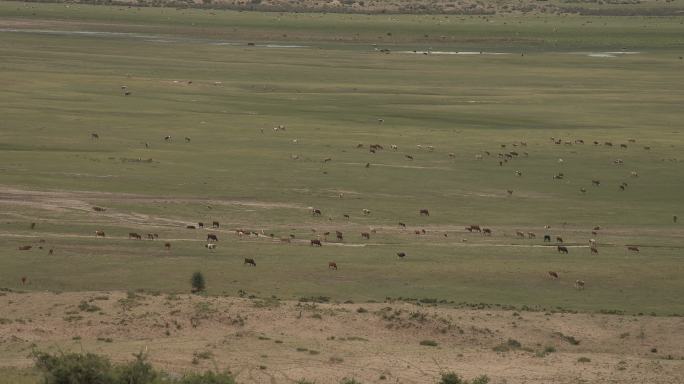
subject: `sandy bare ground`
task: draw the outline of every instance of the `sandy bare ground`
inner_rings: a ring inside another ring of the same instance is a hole
[[[106,354],[119,361],[129,359],[132,353],[146,348],[154,364],[173,373],[196,369],[230,369],[241,383],[286,383],[305,378],[321,383],[333,383],[352,376],[365,383],[379,382],[382,374],[392,383],[433,383],[441,371],[452,370],[470,378],[486,373],[495,383],[684,383],[684,317],[665,317],[570,314],[453,308],[448,306],[426,307],[408,303],[318,304],[244,298],[204,297],[189,295],[170,296],[141,294],[130,296],[123,292],[37,293],[3,293],[0,299],[0,366],[26,367],[32,364],[27,354],[34,345],[43,350],[89,351]],[[492,349],[510,339],[518,340],[522,347],[498,353]],[[422,340],[435,340],[438,346],[420,346]],[[580,356],[591,360],[579,363]],[[580,342],[575,346],[569,336]]]

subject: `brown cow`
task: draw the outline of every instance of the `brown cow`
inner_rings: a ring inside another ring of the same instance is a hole
[[[312,216],[321,216],[322,214],[321,210],[319,209],[312,209]]]
[[[22,246],[18,247],[18,250],[24,251],[33,249],[31,245],[25,245],[27,246]]]
[[[482,234],[485,236],[491,236],[492,234],[492,230],[488,228],[483,228],[482,230]]]
[[[406,256],[406,253],[404,252],[398,252],[397,255],[398,257],[402,258]]]
[[[21,279],[22,286],[23,285],[25,285],[28,279],[26,276],[22,276]]]
[[[516,231],[516,233],[517,237],[524,238],[525,238],[525,233],[520,231]]]
[[[337,240],[342,241],[343,241],[343,236],[342,232],[338,231],[336,231],[336,236]]]
[[[212,226],[212,228],[219,228],[220,226],[219,222],[217,221],[213,221]]]
[[[397,223],[403,228],[406,228],[406,224],[402,222]]]
[[[155,234],[149,233],[147,235],[147,239],[149,239],[154,240],[155,238]]]
[[[560,253],[568,254],[569,252],[567,247],[563,246],[557,246],[557,251]]]
[[[593,247],[590,247],[591,254],[597,254],[599,253],[597,248],[595,246],[591,246]]]
[[[217,235],[213,234],[208,234],[207,237],[207,241],[218,241],[218,239]]]
[[[563,243],[563,238],[559,236],[556,237],[556,242],[561,243]]]
[[[332,261],[328,263],[328,268],[331,269],[337,270],[338,268],[337,264],[335,263],[337,262]]]
[[[366,232],[362,232],[364,233],[361,233],[361,237],[366,239],[370,239],[370,233]]]
[[[559,276],[557,272],[553,271],[549,271],[548,273],[550,277],[555,279],[559,279]]]
[[[54,253],[54,249],[52,248],[50,248],[48,252],[48,255],[53,255]]]
[[[536,238],[536,237],[535,233],[531,232],[528,232],[528,238],[533,239],[531,238]]]
[[[30,229],[35,229],[36,225],[35,221],[34,223],[33,221],[30,225]]]
[[[164,245],[165,249],[170,250],[171,248],[171,243],[167,242]]]
[[[256,263],[255,263],[254,259],[250,258],[244,258],[244,262],[243,265],[250,265],[256,267]]]
[[[598,186],[596,187],[600,186],[600,180],[593,180],[591,181],[593,186]]]
[[[316,239],[313,239],[310,241],[310,245],[313,246],[320,246],[318,247],[322,246],[322,244],[320,240]]]
[[[465,228],[468,229],[470,233],[471,232],[473,231],[482,232],[482,230],[480,226],[478,225],[472,225],[468,227]]]
[[[204,223],[202,222],[198,222],[198,226],[199,228],[203,228],[204,227]]]
[[[639,248],[636,246],[627,246],[627,249],[630,251],[639,252]]]
[[[96,237],[105,237],[105,232],[100,230],[97,230],[95,231]]]
[[[138,239],[138,240],[142,239],[142,236],[140,234],[131,232],[130,234],[129,232],[129,239]]]
[[[189,229],[195,229],[197,228],[193,225],[187,225],[186,228]]]
[[[342,216],[348,220],[350,219],[350,216],[347,214],[345,214]]]
[[[429,211],[428,209],[420,209],[419,214],[422,216],[430,216]]]

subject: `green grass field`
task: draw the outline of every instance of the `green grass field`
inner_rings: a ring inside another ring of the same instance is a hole
[[[683,172],[684,28],[681,17],[508,16],[504,17],[290,14],[110,7],[0,2],[0,288],[55,291],[142,289],[175,292],[188,291],[191,272],[204,270],[210,294],[250,294],[288,298],[329,296],[336,300],[382,300],[386,297],[434,298],[462,302],[669,314],[684,313],[682,267],[684,232],[671,216],[684,217]],[[219,248],[212,252],[203,247],[207,230],[185,230],[186,223],[221,221]],[[346,246],[309,247],[311,232],[344,231]],[[239,239],[231,230],[237,227],[306,241],[287,244],[264,237]],[[542,246],[543,233],[563,237],[571,247],[568,256]],[[503,54],[448,55],[400,53],[430,48],[444,52],[480,51]],[[462,228],[473,223],[493,228],[492,238],[468,233]],[[125,238],[129,232],[159,233],[160,241],[136,241]],[[499,167],[497,154],[512,151],[521,154]],[[549,138],[582,139],[586,144],[556,145]],[[600,255],[589,255],[588,238],[598,240]],[[516,231],[535,232],[538,239],[516,239]],[[243,256],[256,258],[257,268],[243,267]],[[572,288],[576,278],[587,282],[584,292]],[[384,150],[369,154],[369,144],[383,144]],[[307,207],[321,208],[323,216],[313,218]],[[640,245],[641,253],[627,252],[625,245]],[[560,272],[560,281],[550,281],[546,272]],[[105,230],[107,239],[95,239],[94,230]],[[391,55],[375,51],[372,44],[392,50]],[[326,269],[332,259],[341,267],[337,272]],[[92,205],[108,208],[103,214],[91,211]],[[17,251],[17,247],[33,243],[32,251]],[[359,235],[376,227],[369,241]],[[430,217],[419,217],[420,208],[430,209]],[[21,287],[20,276],[28,276],[30,284]],[[401,250],[409,255],[401,261],[395,254]],[[562,181],[551,178],[562,171]],[[123,96],[123,84],[132,94]]]

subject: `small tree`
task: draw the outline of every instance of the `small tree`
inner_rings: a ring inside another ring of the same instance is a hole
[[[198,293],[204,291],[206,288],[206,284],[205,279],[202,273],[198,271],[198,272],[193,273],[191,280],[192,290],[193,293]]]

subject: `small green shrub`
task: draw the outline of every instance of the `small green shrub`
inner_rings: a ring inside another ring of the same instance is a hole
[[[581,357],[576,360],[580,363],[586,363],[591,362],[591,359],[590,359],[586,357]]]
[[[441,376],[440,380],[437,384],[467,384],[467,382],[462,379],[459,375],[453,372],[446,372],[441,374]]]
[[[430,346],[434,347],[438,346],[438,343],[436,341],[432,340],[422,340],[421,342],[420,340],[420,345],[426,346]]]
[[[191,278],[191,282],[192,290],[193,293],[198,293],[203,292],[206,288],[206,282],[204,277],[202,273],[198,271],[199,272],[194,272]]]
[[[471,380],[470,384],[488,384],[490,381],[489,377],[485,375],[481,375]]]

